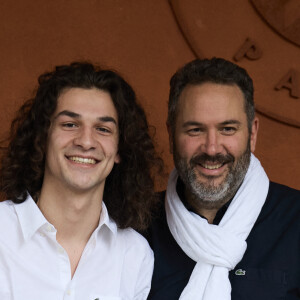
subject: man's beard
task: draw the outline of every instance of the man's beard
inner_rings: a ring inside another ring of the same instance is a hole
[[[213,209],[218,208],[230,200],[235,195],[245,176],[249,166],[251,153],[250,146],[250,141],[248,141],[247,147],[244,153],[239,158],[235,158],[232,154],[225,154],[227,155],[218,154],[214,156],[210,156],[204,153],[192,158],[189,163],[185,160],[179,157],[176,147],[173,149],[175,165],[180,177],[184,183],[188,193],[194,199],[191,199],[194,205],[198,203],[209,209]],[[206,162],[219,163],[223,164],[228,163],[228,173],[221,183],[215,185],[215,179],[219,179],[214,176],[206,176],[202,174],[201,176],[206,177],[207,181],[202,183],[197,177],[197,173],[196,166],[200,163],[202,164]]]

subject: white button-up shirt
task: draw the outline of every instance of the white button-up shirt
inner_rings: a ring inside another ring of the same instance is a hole
[[[71,268],[67,253],[56,240],[56,229],[45,218],[31,197],[28,197],[26,201],[21,204],[15,204],[8,200],[0,203],[0,300],[7,300],[122,300],[134,299],[139,300],[146,299],[150,289],[151,280],[153,269],[153,254],[145,239],[132,229],[118,229],[114,221],[109,218],[106,207],[103,202],[99,225],[90,238],[84,250],[73,278],[71,278]]]

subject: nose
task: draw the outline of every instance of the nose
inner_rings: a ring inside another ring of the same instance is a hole
[[[84,127],[82,127],[78,132],[75,138],[74,139],[74,143],[75,145],[80,147],[85,150],[95,149],[96,145],[96,140],[95,140],[92,128]]]
[[[213,156],[221,152],[220,139],[217,132],[215,131],[208,131],[204,137],[205,139],[202,145],[202,152],[203,152],[211,156]]]

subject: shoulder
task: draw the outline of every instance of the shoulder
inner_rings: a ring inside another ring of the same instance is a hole
[[[270,184],[266,202],[270,206],[275,208],[275,207],[279,208],[284,211],[286,210],[291,212],[292,213],[300,212],[300,191],[278,183],[270,182]]]
[[[281,184],[273,182],[270,182],[270,184],[268,196],[271,197],[283,197],[286,199],[293,200],[291,201],[296,201],[300,202],[300,191]]]
[[[152,259],[153,255],[153,253],[146,239],[139,233],[133,229],[131,228],[128,228],[124,229],[118,229],[117,233],[119,241],[124,245],[127,252],[131,252],[136,254],[137,256],[139,255],[142,257],[149,257],[149,259]]]
[[[20,227],[18,217],[15,209],[15,205],[12,201],[8,200],[4,200],[6,201],[0,202],[0,226],[1,230],[0,237],[0,243],[3,247],[5,245],[8,246],[18,242],[18,234],[20,231]]]
[[[0,202],[0,208],[3,209],[11,209],[12,206],[13,208],[14,203],[10,200],[4,200]]]
[[[16,213],[14,207],[14,203],[10,200],[7,200],[0,202],[0,224],[3,224],[3,222],[7,223],[10,219],[16,219]]]
[[[118,229],[118,236],[117,240],[122,243],[117,246],[118,250],[118,255],[121,261],[122,267],[122,279],[127,278],[127,281],[123,280],[120,284],[125,286],[124,287],[125,290],[129,290],[131,286],[134,287],[134,299],[146,299],[150,289],[154,265],[154,257],[153,252],[145,238],[140,234],[131,228],[127,228],[125,229]]]
[[[124,239],[129,243],[134,243],[140,247],[147,247],[148,245],[148,244],[145,238],[139,233],[133,229],[131,228],[127,228],[125,229],[118,229],[118,234],[120,238],[121,236],[123,240]]]
[[[132,280],[138,282],[140,276],[140,272],[143,272],[144,276],[148,273],[150,277],[149,281],[151,281],[154,263],[154,256],[153,252],[145,238],[140,234],[131,228],[127,228],[125,229],[118,229],[117,236],[117,244],[114,248],[118,249],[119,257],[122,257],[122,261],[123,269],[128,271],[127,272],[126,276],[130,276]]]
[[[264,221],[268,221],[275,226],[274,224],[277,224],[281,226],[281,228],[286,229],[290,227],[294,230],[298,228],[300,231],[300,220],[299,216],[300,212],[300,191],[278,183],[270,182],[268,194],[266,200],[259,217],[256,223],[259,223],[264,220]]]

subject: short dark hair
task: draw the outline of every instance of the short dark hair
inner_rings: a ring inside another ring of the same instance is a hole
[[[183,89],[188,85],[197,85],[208,82],[220,84],[232,85],[236,85],[242,90],[244,97],[244,103],[249,132],[251,132],[251,127],[255,114],[255,110],[253,96],[254,89],[253,88],[253,82],[246,70],[231,62],[221,58],[213,58],[211,59],[197,59],[188,63],[178,70],[172,77],[170,81],[170,89],[168,107],[168,124],[173,132],[174,133],[177,115],[178,101]]]
[[[0,187],[5,196],[16,203],[21,203],[26,200],[27,191],[36,201],[42,186],[45,166],[46,143],[52,116],[56,109],[58,96],[67,88],[82,88],[87,89],[96,88],[108,92],[112,99],[118,114],[119,136],[118,152],[121,158],[121,162],[115,165],[106,180],[103,198],[110,215],[116,222],[120,228],[131,227],[141,230],[146,228],[151,218],[152,206],[156,204],[157,197],[154,191],[154,184],[151,172],[153,166],[161,170],[163,163],[157,154],[149,132],[149,128],[144,111],[141,106],[137,103],[135,93],[129,84],[119,75],[115,71],[102,69],[87,62],[75,62],[69,65],[57,66],[53,71],[42,74],[38,79],[39,85],[34,97],[30,99],[19,109],[18,114],[12,123],[8,147],[2,147],[4,154],[2,158],[0,173]]]

